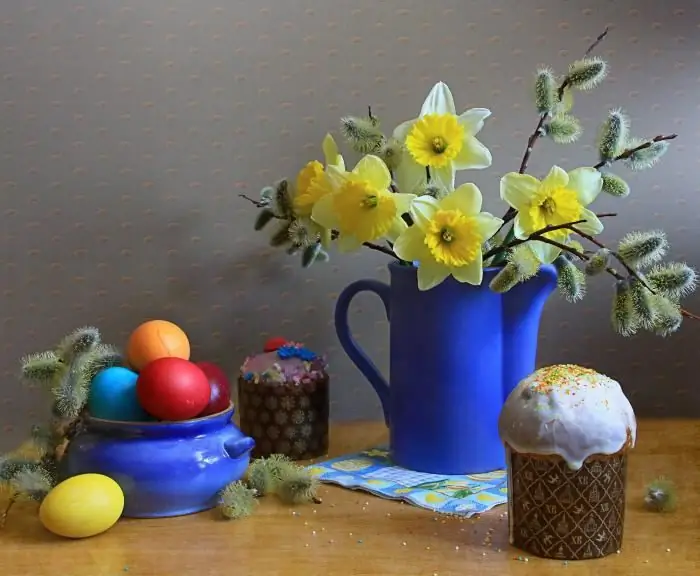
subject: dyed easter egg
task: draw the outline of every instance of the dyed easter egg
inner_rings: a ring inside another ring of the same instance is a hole
[[[218,413],[228,409],[231,401],[230,382],[221,368],[213,363],[207,362],[199,362],[195,364],[204,372],[207,377],[210,387],[210,398],[208,403],[204,410],[200,413],[200,417]]]
[[[121,516],[124,506],[124,495],[119,485],[109,477],[98,474],[82,474],[65,480],[52,489],[42,502],[39,512],[39,517],[43,526],[52,533],[68,538],[87,538],[104,532],[113,526]]]
[[[110,367],[99,372],[92,380],[88,402],[88,411],[91,417],[108,420],[137,422],[151,420],[151,416],[140,405],[136,392],[136,386],[138,377],[137,373],[129,369],[121,367]]]
[[[164,357],[147,364],[140,373],[137,382],[137,397],[142,407],[152,415],[161,420],[172,421],[179,421],[194,418],[200,414],[209,403],[211,392],[208,376],[195,364],[182,358],[170,357]]]
[[[151,320],[142,324],[131,333],[126,348],[126,357],[130,367],[139,372],[148,364],[155,360],[166,357],[173,357],[188,360],[190,356],[190,344],[187,336],[183,330],[172,322],[161,320]]]

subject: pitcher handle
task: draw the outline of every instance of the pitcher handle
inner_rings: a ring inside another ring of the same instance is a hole
[[[349,307],[354,297],[361,292],[372,292],[379,296],[383,303],[386,313],[387,319],[390,320],[390,286],[379,281],[367,279],[363,279],[350,284],[339,295],[335,308],[335,327],[338,338],[343,349],[347,355],[369,382],[378,396],[381,404],[387,426],[390,420],[389,407],[389,385],[376,366],[352,337],[348,319]]]

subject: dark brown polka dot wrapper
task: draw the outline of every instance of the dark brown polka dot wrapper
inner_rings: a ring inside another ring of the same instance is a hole
[[[256,445],[252,453],[253,458],[267,457],[272,454],[283,454],[293,460],[302,460],[316,458],[326,455],[328,451],[329,435],[329,379],[327,377],[316,381],[297,384],[291,383],[262,382],[257,383],[239,378],[238,385],[238,409],[241,431],[255,440]]]
[[[623,536],[627,466],[627,449],[613,455],[595,455],[586,460],[580,470],[571,470],[561,457],[518,453],[508,449],[509,501],[509,520],[510,540],[512,545],[535,556],[563,560],[579,560],[600,558],[621,550]]]

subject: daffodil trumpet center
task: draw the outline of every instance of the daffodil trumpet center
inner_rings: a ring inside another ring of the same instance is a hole
[[[406,138],[406,148],[416,162],[421,166],[440,168],[450,165],[462,150],[464,144],[465,128],[460,124],[458,116],[451,114],[427,114],[416,121]]]
[[[391,193],[385,190],[379,190],[370,183],[364,180],[351,178],[344,182],[338,191],[333,197],[333,210],[336,215],[338,230],[341,235],[351,235],[361,242],[368,242],[386,235],[391,228],[396,218],[396,202]]]
[[[531,234],[549,226],[556,226],[580,220],[583,212],[583,207],[575,191],[564,187],[551,187],[543,186],[532,199],[524,214],[527,222],[527,232]],[[565,238],[571,233],[567,228],[548,232],[544,235],[552,239]]]
[[[438,210],[427,224],[424,242],[436,262],[451,267],[461,267],[471,263],[480,256],[482,240],[477,221],[474,217],[468,216],[457,210]]]

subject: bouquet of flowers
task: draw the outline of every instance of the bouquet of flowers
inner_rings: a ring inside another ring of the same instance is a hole
[[[598,160],[568,171],[554,165],[541,179],[527,173],[529,158],[539,139],[547,138],[562,145],[577,142],[583,130],[573,112],[575,94],[595,89],[606,77],[609,64],[591,54],[607,33],[607,29],[563,75],[542,67],[535,75],[532,93],[538,118],[518,170],[500,178],[500,197],[507,206],[501,218],[482,210],[482,194],[474,183],[454,186],[457,171],[484,169],[492,164],[491,152],[476,138],[492,113],[487,108],[474,108],[458,114],[449,86],[439,81],[428,94],[416,118],[403,122],[387,135],[370,108],[365,117],[348,116],[341,120],[341,133],[352,149],[363,156],[353,168],[348,168],[333,137],[328,133],[322,143],[324,162],[312,160],[300,170],[295,180],[283,180],[262,190],[260,200],[250,199],[259,209],[254,229],[261,230],[274,220],[278,223],[270,239],[271,246],[285,247],[289,254],[301,254],[302,267],[328,260],[328,248],[334,244],[341,253],[365,247],[385,253],[402,264],[416,267],[419,290],[429,290],[451,276],[458,282],[481,285],[485,266],[499,269],[490,279],[489,288],[501,294],[534,276],[542,265],[556,266],[559,290],[568,301],[578,301],[585,295],[587,277],[605,273],[615,278],[611,320],[617,332],[627,337],[643,329],[664,336],[677,331],[684,317],[699,318],[681,307],[681,299],[696,290],[696,271],[683,262],[664,261],[669,246],[664,232],[657,230],[628,232],[613,249],[597,239],[609,214],[595,213],[592,207],[601,192],[621,199],[631,194],[628,182],[611,170],[621,164],[633,172],[652,168],[667,151],[676,134],[639,138],[632,134],[629,119],[621,109],[611,110],[600,126],[597,142]]]

